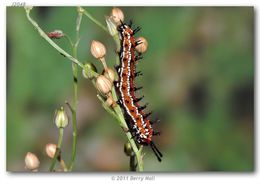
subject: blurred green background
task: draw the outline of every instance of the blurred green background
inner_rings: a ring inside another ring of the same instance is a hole
[[[144,171],[254,171],[254,11],[253,7],[121,7],[125,15],[125,21],[133,20],[135,26],[141,26],[142,30],[137,34],[148,39],[149,47],[137,68],[145,74],[137,80],[137,85],[143,85],[144,89],[140,92],[145,95],[145,101],[150,103],[149,108],[154,111],[153,118],[160,117],[161,123],[155,127],[162,133],[160,137],[154,137],[155,142],[164,155],[162,163],[158,162],[150,148],[145,148]],[[40,171],[47,171],[51,161],[46,155],[44,148],[47,143],[57,143],[58,131],[53,122],[54,109],[64,105],[65,100],[72,101],[72,80],[71,63],[56,51],[45,41],[38,34],[26,18],[24,8],[7,7],[7,171],[24,171],[24,159],[26,152],[30,151],[38,155],[41,162]],[[128,171],[129,160],[122,151],[126,138],[121,129],[114,119],[102,109],[101,105],[96,96],[96,92],[89,80],[83,78],[79,72],[78,141],[77,156],[74,171]],[[59,29],[75,40],[76,7],[35,7],[32,11],[31,15],[46,32]],[[115,62],[115,46],[111,37],[87,18],[83,16],[80,34],[81,40],[79,46],[78,57],[81,62],[93,62],[101,73],[102,65],[90,53],[90,44],[93,39],[101,41],[107,48],[107,63],[111,68]],[[71,124],[65,131],[62,154],[66,162],[70,158],[72,142],[72,129]],[[105,24],[104,15],[110,15],[111,7],[85,7],[93,16]],[[55,40],[63,48],[70,53],[70,48],[65,39]]]

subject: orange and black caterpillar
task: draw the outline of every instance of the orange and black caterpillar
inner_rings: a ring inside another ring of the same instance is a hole
[[[135,94],[136,91],[143,87],[135,88],[135,77],[141,75],[141,72],[136,72],[136,65],[138,60],[142,58],[140,53],[138,53],[135,49],[136,46],[142,42],[136,41],[134,35],[140,30],[140,26],[133,30],[131,27],[132,23],[131,20],[129,25],[122,22],[118,27],[119,34],[121,43],[121,47],[119,53],[120,65],[116,66],[115,67],[118,74],[118,81],[115,82],[115,86],[119,97],[117,102],[124,111],[124,114],[129,130],[132,134],[136,142],[141,145],[150,145],[151,148],[159,161],[161,162],[162,154],[157,148],[152,140],[152,137],[159,134],[159,132],[154,132],[152,126],[153,122],[148,119],[148,117],[152,112],[146,114],[142,111],[147,107],[147,104],[141,107],[138,102],[144,97],[137,98]]]

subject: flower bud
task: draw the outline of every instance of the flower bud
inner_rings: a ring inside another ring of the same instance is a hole
[[[97,72],[97,70],[95,66],[91,63],[90,64],[86,63],[88,64],[84,64],[84,69],[83,67],[82,73],[85,78],[90,79],[94,78],[93,70],[95,72]]]
[[[54,30],[54,31],[47,33],[48,37],[52,39],[59,39],[63,37],[64,37],[64,35],[62,31],[60,30]]]
[[[46,144],[45,150],[47,155],[51,158],[54,158],[57,146],[56,144],[55,144],[50,143]]]
[[[115,79],[115,75],[114,70],[110,69],[112,68],[108,68],[102,72],[102,76],[103,75],[106,77],[111,80],[112,83]]]
[[[102,93],[106,95],[107,94],[111,91],[112,87],[112,83],[108,78],[103,75],[99,75],[97,78],[96,82],[96,86],[98,90]]]
[[[36,155],[30,152],[28,152],[25,157],[25,162],[26,168],[28,168],[30,170],[35,170],[39,167],[40,163],[40,162]]]
[[[55,115],[55,123],[58,128],[63,128],[67,126],[69,122],[67,114],[62,106],[61,108],[56,110]]]
[[[111,16],[114,21],[117,25],[121,24],[121,21],[124,21],[124,15],[121,9],[117,8],[113,8],[111,14]]]
[[[116,22],[115,24],[113,17],[112,19],[112,15],[111,17],[106,16],[105,18],[106,18],[107,27],[109,32],[111,36],[114,36],[118,34],[117,27]]]
[[[133,152],[130,142],[129,141],[125,143],[124,146],[124,151],[127,156],[131,156],[133,153]]]
[[[142,37],[139,37],[139,38],[135,40],[139,43],[141,43],[137,45],[135,49],[136,49],[136,51],[140,53],[144,53],[147,49],[148,47],[148,43],[146,39]]]
[[[106,102],[106,103],[110,108],[110,105],[113,109],[116,105],[116,103],[113,98],[111,94],[110,94],[107,99]]]
[[[106,49],[105,47],[101,42],[93,40],[91,44],[91,53],[95,58],[99,59],[104,57],[106,53]]]

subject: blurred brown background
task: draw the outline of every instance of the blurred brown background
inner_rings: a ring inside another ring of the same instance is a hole
[[[145,159],[144,170],[149,171],[254,171],[254,11],[253,7],[120,7],[124,12],[126,21],[133,19],[135,25],[143,27],[139,35],[148,39],[149,47],[138,67],[144,74],[137,82],[145,88],[140,92],[145,95],[145,101],[150,103],[148,108],[154,111],[154,118],[159,117],[162,122],[155,127],[163,134],[154,138],[157,145],[164,154],[163,163],[158,163],[150,148],[145,148]],[[64,104],[65,100],[71,101],[72,91],[72,80],[71,63],[57,52],[45,41],[40,37],[26,18],[24,8],[7,7],[7,171],[24,171],[24,156],[28,150],[37,154],[41,162],[40,171],[47,171],[51,160],[45,155],[44,148],[47,143],[56,143],[58,131],[53,122],[54,110]],[[77,157],[74,171],[128,171],[128,159],[123,152],[123,148],[126,138],[116,121],[107,113],[102,108],[96,97],[96,92],[89,81],[81,76],[79,82],[78,140]],[[73,39],[75,38],[76,7],[35,7],[32,11],[32,16],[46,32],[57,29],[61,29]],[[108,53],[106,59],[110,67],[114,66],[115,52],[115,46],[112,38],[87,18],[83,16],[80,34],[81,40],[79,47],[79,60],[83,62],[91,62],[95,64],[101,73],[101,64],[90,55],[90,44],[93,39],[103,42],[106,46]],[[72,136],[71,124],[65,131],[62,153],[65,161],[70,159]],[[109,15],[112,7],[84,7],[96,18],[105,24],[104,16]],[[55,41],[67,51],[71,51],[65,39]]]

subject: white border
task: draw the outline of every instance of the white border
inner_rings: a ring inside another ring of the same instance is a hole
[[[156,178],[155,181],[147,181],[143,182],[133,181],[123,181],[117,182],[111,180],[111,176],[122,175],[130,175],[125,173],[108,173],[110,174],[100,173],[62,174],[53,175],[49,174],[35,174],[35,175],[7,173],[6,170],[6,125],[5,127],[6,121],[6,6],[11,6],[13,1],[8,0],[1,3],[0,9],[1,11],[0,21],[1,31],[0,37],[1,65],[1,82],[0,110],[1,116],[1,138],[0,142],[1,146],[0,165],[1,170],[0,175],[0,185],[48,185],[84,185],[104,184],[115,185],[130,185],[134,184],[151,185],[184,185],[201,186],[205,185],[216,186],[234,185],[239,186],[246,185],[251,186],[260,184],[260,176],[258,171],[259,165],[259,161],[256,161],[255,173],[193,173],[165,173],[155,174]],[[259,29],[259,19],[257,11],[259,7],[259,1],[255,0],[251,0],[230,1],[224,0],[216,1],[202,0],[198,1],[186,0],[171,2],[170,3],[166,0],[141,2],[138,0],[125,1],[119,0],[98,0],[92,1],[76,0],[66,1],[40,0],[36,3],[32,0],[27,0],[25,1],[16,1],[19,2],[26,2],[27,5],[61,6],[84,5],[93,6],[97,5],[102,6],[107,5],[135,6],[133,5],[144,6],[142,5],[151,6],[205,6],[255,6],[255,22],[256,26],[255,33],[255,42],[259,44],[259,37],[257,37],[257,32]],[[258,121],[259,110],[256,108],[255,117],[256,120],[255,125],[255,152],[256,152],[255,156],[259,155],[259,137],[257,137],[260,127],[257,127]],[[259,65],[257,65],[258,53],[258,49],[257,44],[255,44],[255,69],[256,85],[255,90],[256,96],[259,91],[259,77],[256,72],[259,71]],[[256,105],[259,105],[259,100],[255,97]],[[155,175],[153,174],[144,174],[147,175]]]

